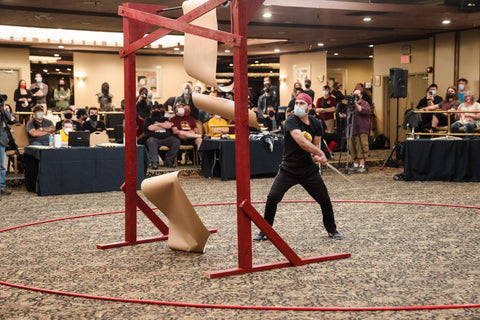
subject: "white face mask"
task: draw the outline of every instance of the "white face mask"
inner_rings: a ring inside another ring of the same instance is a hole
[[[463,84],[459,84],[458,87],[459,90],[462,91],[465,89],[465,85]]]
[[[215,118],[219,120],[220,120],[221,116],[219,115],[215,115]]]
[[[431,90],[432,95],[435,96],[436,94],[436,90]]]
[[[325,96],[329,94],[329,91],[324,90],[323,93]]]
[[[181,116],[183,116],[185,113],[185,109],[182,107],[178,108],[177,109],[177,114]]]
[[[307,111],[303,108],[299,106],[295,106],[294,109],[294,114],[299,118],[303,118],[307,113]]]
[[[74,130],[72,129],[74,128],[69,127],[66,127],[64,130],[67,135]]]
[[[36,114],[36,118],[39,119],[39,120],[44,118],[44,113],[43,112],[39,112]]]

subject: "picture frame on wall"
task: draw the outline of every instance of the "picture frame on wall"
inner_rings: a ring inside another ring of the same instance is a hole
[[[140,88],[146,87],[150,93],[151,91],[154,98],[161,98],[160,76],[161,68],[154,69],[136,69],[136,91],[138,92]]]
[[[309,64],[302,64],[298,65],[295,65],[293,66],[295,78],[298,82],[299,81],[304,85],[305,78],[306,79],[311,79],[311,65]]]

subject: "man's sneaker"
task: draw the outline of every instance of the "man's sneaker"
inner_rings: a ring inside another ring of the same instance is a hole
[[[258,233],[253,239],[255,241],[261,241],[268,240],[268,238],[262,231]]]
[[[336,240],[340,240],[344,238],[342,234],[337,231],[333,232],[335,233],[328,233],[328,235],[329,237],[334,239]]]

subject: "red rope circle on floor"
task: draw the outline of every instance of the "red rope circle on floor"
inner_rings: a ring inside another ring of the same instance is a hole
[[[397,311],[420,310],[447,309],[474,308],[479,308],[480,304],[435,305],[415,306],[394,306],[372,307],[313,307],[277,306],[227,305],[211,304],[183,303],[166,301],[146,300],[98,296],[52,290],[27,286],[0,281],[1,285],[27,290],[53,294],[75,297],[109,301],[172,306],[203,308],[226,309],[256,310],[303,311]],[[480,206],[475,206],[427,203],[409,202],[381,201],[359,200],[331,200],[335,203],[361,203],[384,204],[415,205],[463,208],[480,210]],[[67,217],[35,222],[0,230],[0,233],[12,230],[46,223],[104,215],[124,213],[125,209],[121,211],[115,211]],[[193,205],[194,207],[224,205],[236,205],[236,202],[222,203],[200,204]],[[303,203],[316,202],[313,200],[295,200],[289,201],[287,200],[282,203]],[[265,203],[265,201],[253,201],[252,204],[258,204]]]

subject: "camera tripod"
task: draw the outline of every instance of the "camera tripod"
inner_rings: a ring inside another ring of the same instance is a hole
[[[347,174],[349,174],[349,165],[350,149],[352,141],[353,127],[354,125],[358,125],[354,120],[355,105],[350,102],[347,106],[347,116],[345,130],[345,140],[342,139],[342,143],[341,150],[345,147],[346,142],[346,151],[345,172]],[[364,150],[360,134],[358,136],[362,154],[363,159],[365,159],[365,150]],[[341,159],[342,157],[342,153],[340,153],[338,164],[340,166]],[[365,163],[366,172],[368,172],[368,167]],[[358,127],[355,128],[358,129]]]

